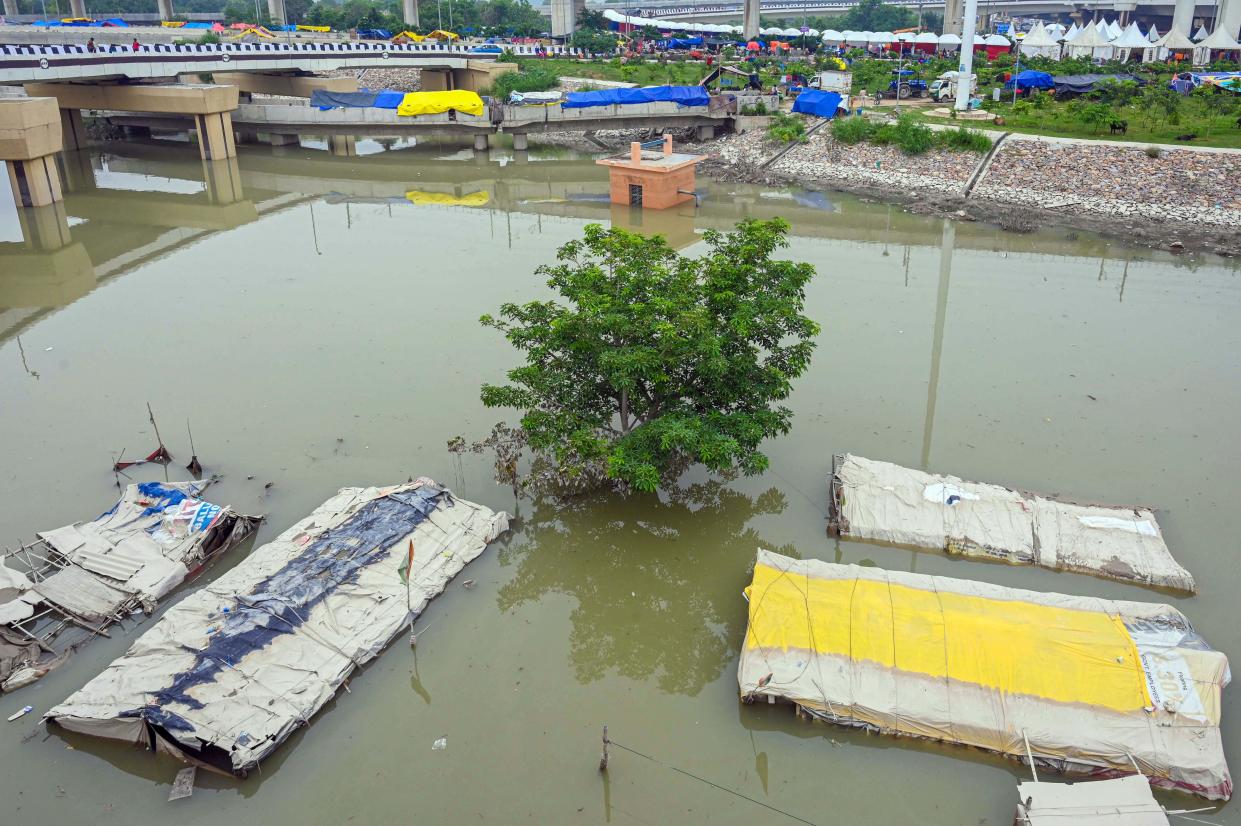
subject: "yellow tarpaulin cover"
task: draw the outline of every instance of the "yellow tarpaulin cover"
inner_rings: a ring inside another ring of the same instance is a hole
[[[275,39],[276,36],[264,27],[255,27],[243,30],[229,38],[231,40],[239,40],[252,35],[256,37],[268,39]]]
[[[185,26],[185,21],[161,21],[161,27],[177,28]]]
[[[458,196],[447,193],[439,193],[414,190],[406,193],[405,197],[413,204],[422,205],[437,205],[477,207],[486,206],[489,202],[489,193],[485,190]]]
[[[1151,705],[1136,647],[1119,618],[1100,612],[1076,610],[1032,603],[918,589],[881,581],[792,577],[772,567],[759,564],[748,592],[752,608],[746,647],[800,649],[869,661],[884,667],[979,685],[1012,694],[1032,695],[1056,701],[1132,711]]]
[[[322,33],[326,33],[331,31],[330,26],[322,26],[299,24],[295,27],[297,31],[315,32]]]
[[[459,39],[459,35],[453,32],[438,29],[428,34],[428,38],[452,40]]]
[[[457,90],[453,91],[425,92],[406,93],[396,112],[401,116],[412,116],[443,113],[452,110],[471,115],[480,116],[484,113],[484,105],[479,95],[473,91]]]
[[[415,32],[409,31],[403,31],[392,38],[392,42],[398,42],[403,38],[415,42],[421,42],[427,39],[426,37]]]

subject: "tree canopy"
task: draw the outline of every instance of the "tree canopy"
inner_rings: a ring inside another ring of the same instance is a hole
[[[663,239],[588,224],[582,239],[569,242],[557,252],[558,263],[536,270],[563,299],[502,305],[498,317],[483,316],[482,322],[503,332],[510,343],[525,354],[526,364],[508,371],[509,385],[483,385],[484,405],[522,409],[521,427],[532,450],[554,461],[565,478],[609,479],[622,486],[649,491],[670,482],[690,464],[699,463],[714,471],[762,472],[768,460],[758,449],[763,440],[789,431],[792,411],[779,404],[809,365],[819,326],[803,314],[805,287],[815,273],[812,265],[771,258],[786,242],[787,222],[746,220],[729,233],[704,232],[707,252],[697,259],[679,255]]]

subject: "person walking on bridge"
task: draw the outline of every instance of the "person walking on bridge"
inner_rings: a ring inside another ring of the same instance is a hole
[[[90,37],[86,45],[87,52],[93,53],[97,51],[95,42],[93,37]]]
[[[133,52],[137,52],[141,49],[141,45],[137,37],[135,37],[132,43],[132,48],[131,46]]]

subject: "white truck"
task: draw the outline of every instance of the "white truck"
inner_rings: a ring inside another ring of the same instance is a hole
[[[852,86],[852,73],[847,71],[824,71],[818,73],[808,80],[809,87],[831,92],[837,92],[847,98],[850,94]]]
[[[957,91],[959,72],[955,71],[947,71],[931,82],[927,93],[935,100],[940,101],[955,100]],[[977,75],[971,75],[969,95],[972,97],[977,94]]]

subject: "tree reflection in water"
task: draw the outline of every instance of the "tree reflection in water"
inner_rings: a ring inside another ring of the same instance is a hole
[[[578,603],[571,615],[570,656],[578,681],[588,683],[604,677],[611,669],[628,678],[642,680],[655,676],[660,690],[694,696],[737,656],[746,624],[746,605],[740,591],[748,584],[758,546],[798,557],[792,546],[772,547],[747,525],[754,516],[781,514],[787,505],[783,493],[773,488],[753,499],[716,481],[687,486],[662,495],[593,495],[566,500],[535,500],[532,514],[521,521],[519,532],[498,557],[503,565],[517,564],[516,576],[499,590],[498,605],[504,612],[553,592],[573,596]]]

